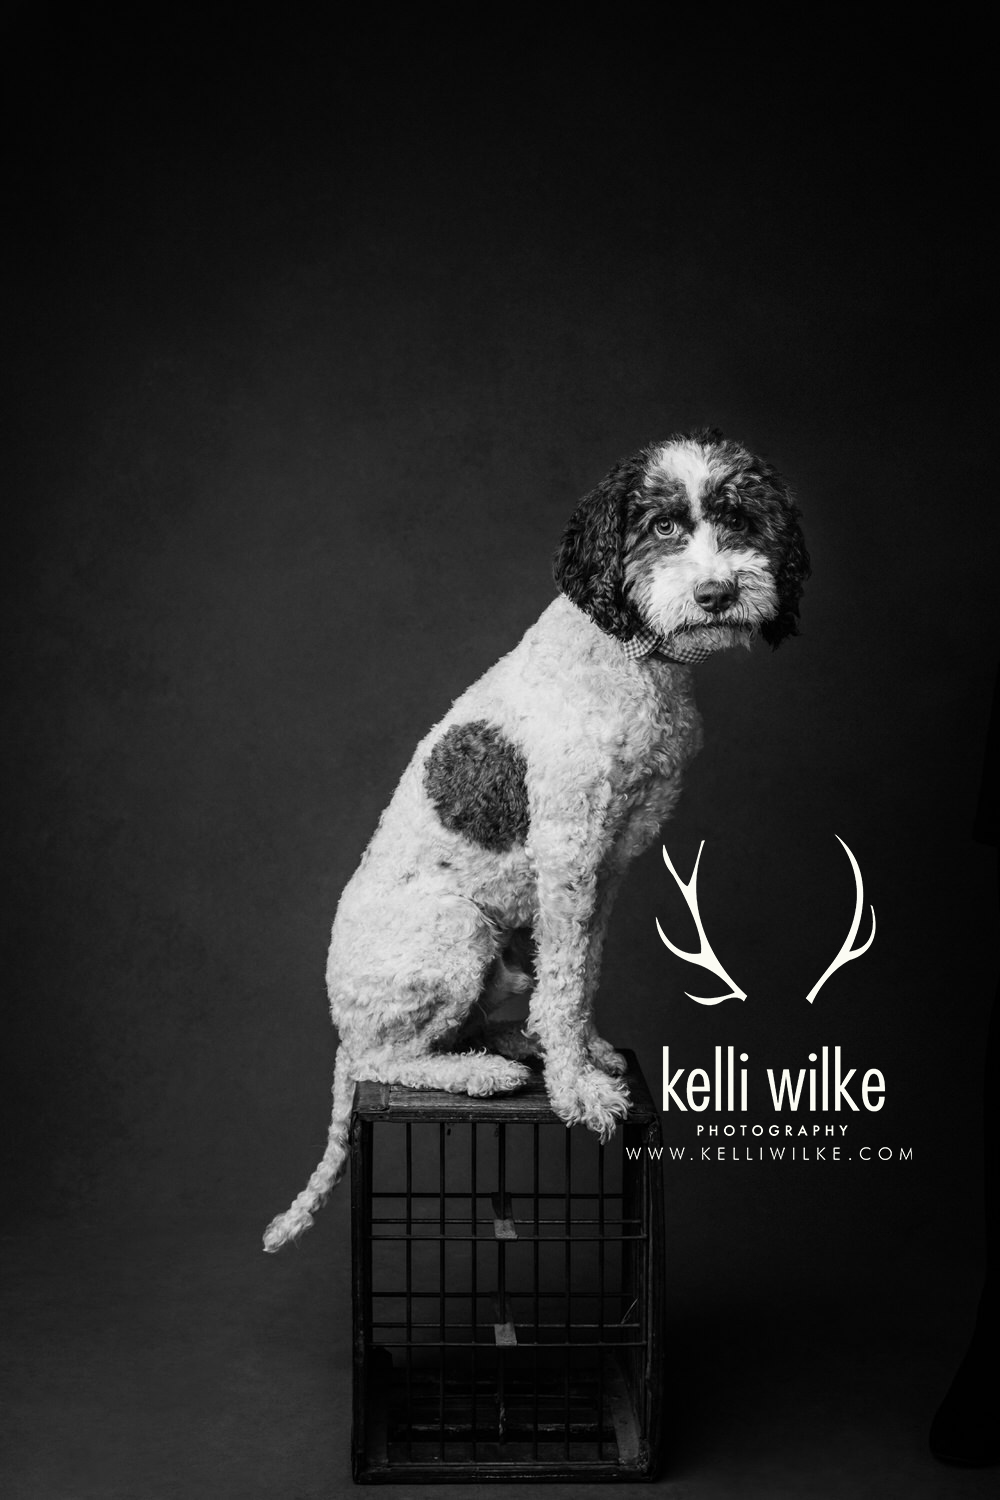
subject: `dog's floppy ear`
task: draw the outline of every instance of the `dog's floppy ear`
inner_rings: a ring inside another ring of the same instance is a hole
[[[558,588],[603,630],[623,641],[630,640],[642,624],[636,608],[625,598],[623,556],[629,512],[629,495],[641,482],[643,463],[641,456],[618,463],[599,485],[584,498],[570,518],[555,556],[553,571]]]
[[[782,480],[772,469],[766,477],[776,504],[769,529],[771,546],[769,550],[774,559],[775,578],[778,595],[778,609],[775,617],[761,627],[761,636],[775,649],[788,636],[798,634],[799,605],[805,581],[810,575],[810,561],[799,519],[800,511]]]

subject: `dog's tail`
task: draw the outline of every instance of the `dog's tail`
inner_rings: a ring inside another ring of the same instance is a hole
[[[341,1043],[336,1056],[333,1085],[333,1106],[326,1148],[322,1159],[312,1174],[305,1189],[297,1197],[287,1211],[274,1218],[265,1231],[263,1244],[266,1252],[273,1253],[286,1244],[299,1238],[314,1222],[313,1216],[345,1173],[348,1159],[347,1144],[355,1081],[349,1056]]]

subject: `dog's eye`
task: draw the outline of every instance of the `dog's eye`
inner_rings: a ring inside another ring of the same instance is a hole
[[[747,526],[747,520],[745,514],[739,511],[735,511],[730,513],[727,519],[727,526],[729,530],[740,532],[746,530]]]
[[[674,519],[667,517],[660,517],[654,523],[654,530],[656,534],[662,537],[669,537],[675,535],[679,529],[677,523]]]

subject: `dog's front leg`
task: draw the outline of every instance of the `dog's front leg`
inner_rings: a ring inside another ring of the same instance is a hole
[[[605,1072],[620,1077],[627,1069],[626,1060],[613,1046],[599,1035],[594,1018],[595,1005],[599,984],[604,944],[608,925],[625,869],[624,863],[615,862],[610,864],[600,873],[597,900],[592,920],[585,981],[585,1021],[587,1050],[591,1061]]]
[[[667,799],[659,788],[659,803],[652,810],[648,799],[636,799],[626,822],[618,830],[600,875],[597,905],[591,927],[591,942],[587,971],[587,1006],[588,1050],[591,1059],[606,1072],[618,1076],[626,1071],[627,1065],[624,1057],[599,1035],[593,1018],[600,975],[604,941],[612,910],[623,878],[632,860],[646,848],[676,799],[676,789]]]
[[[538,913],[535,926],[537,979],[528,1016],[528,1030],[538,1036],[544,1056],[546,1084],[553,1111],[568,1124],[584,1123],[606,1141],[613,1132],[616,1120],[628,1112],[628,1091],[594,1063],[587,1047],[592,1028],[589,1013],[588,967],[598,912],[598,876],[602,852],[602,832],[596,812],[589,818],[581,818],[578,804],[571,818],[550,817],[532,821],[532,849],[537,875]]]

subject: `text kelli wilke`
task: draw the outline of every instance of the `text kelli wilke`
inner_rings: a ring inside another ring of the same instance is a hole
[[[808,1053],[808,1067],[778,1070],[768,1067],[764,1070],[774,1110],[797,1111],[800,1107],[811,1112],[848,1109],[857,1113],[860,1107],[873,1113],[883,1109],[886,1082],[881,1071],[871,1067],[853,1084],[858,1068],[844,1071],[841,1046],[822,1046],[819,1052]],[[702,1112],[711,1108],[717,1111],[748,1111],[750,1090],[748,1068],[736,1066],[735,1047],[715,1046],[713,1068],[683,1066],[673,1070],[669,1045],[663,1047],[663,1109]],[[750,1062],[747,1052],[739,1053],[740,1064]]]

